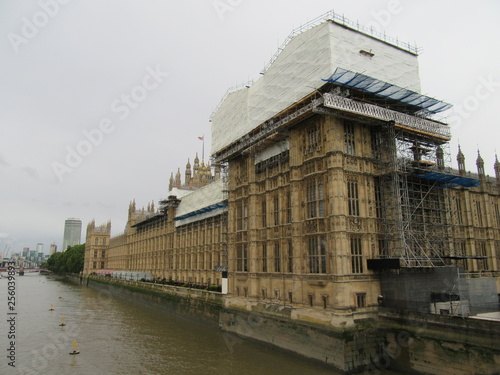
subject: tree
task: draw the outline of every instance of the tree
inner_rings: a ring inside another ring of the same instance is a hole
[[[47,268],[55,273],[78,273],[83,270],[85,247],[85,243],[80,245],[70,246],[65,252],[61,252],[55,253],[50,256],[47,261]]]

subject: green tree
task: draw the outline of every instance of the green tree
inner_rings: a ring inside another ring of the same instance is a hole
[[[78,273],[83,270],[85,247],[85,243],[80,245],[70,246],[65,252],[61,252],[55,253],[50,256],[47,261],[47,268],[55,273],[61,274],[64,273]]]
[[[59,273],[61,272],[61,268],[64,256],[64,253],[60,252],[56,252],[49,257],[47,261],[48,269],[55,273]]]
[[[76,245],[72,247],[65,252],[67,257],[65,264],[65,272],[78,273],[83,270],[85,248],[85,244],[80,245]]]

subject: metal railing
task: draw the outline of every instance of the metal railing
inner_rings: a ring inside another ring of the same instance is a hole
[[[399,112],[385,108],[336,95],[327,93],[323,94],[323,105],[328,108],[336,109],[355,114],[357,114],[384,121],[393,121],[399,125],[418,131],[441,137],[450,138],[451,134],[450,128],[443,124],[429,120]]]
[[[262,70],[260,74],[265,74],[271,65],[286,46],[293,38],[301,33],[318,25],[326,21],[331,20],[378,39],[403,49],[413,54],[418,55],[420,48],[415,45],[411,45],[410,43],[400,41],[398,38],[389,37],[384,33],[377,32],[371,26],[370,28],[360,25],[358,21],[355,22],[350,20],[343,15],[336,13],[333,9],[324,14],[308,22],[293,30],[279,47],[276,52]]]

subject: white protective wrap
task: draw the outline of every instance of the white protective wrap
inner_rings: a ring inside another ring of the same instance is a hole
[[[363,74],[420,93],[420,82],[416,55],[373,37],[331,21],[326,21],[293,37],[261,77],[252,86],[228,94],[212,117],[212,152],[217,153],[261,124],[293,104],[299,101],[325,84],[321,79],[326,79],[339,67]]]
[[[264,161],[269,159],[274,156],[278,155],[285,151],[289,150],[290,147],[288,138],[287,138],[279,142],[275,143],[268,147],[260,151],[256,152],[254,160],[254,165]]]
[[[219,179],[197,190],[193,191],[189,194],[182,197],[181,201],[176,211],[176,219],[185,215],[218,203],[223,202],[224,198],[223,193],[223,180]],[[226,211],[227,207],[219,208],[206,212],[181,220],[176,220],[176,226],[179,226],[218,215]]]

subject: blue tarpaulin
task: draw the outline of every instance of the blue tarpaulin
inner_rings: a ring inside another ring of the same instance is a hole
[[[227,203],[228,202],[224,201],[211,205],[205,207],[188,213],[181,216],[176,217],[173,219],[177,221],[179,220],[183,220],[188,218],[194,216],[208,212],[212,211],[219,208],[223,208],[227,206]]]
[[[358,73],[341,68],[336,68],[335,72],[327,79],[322,79],[323,81],[335,83],[345,86],[361,90],[381,97],[390,99],[434,113],[442,112],[452,107],[452,105],[407,89]]]
[[[480,181],[477,179],[463,176],[459,176],[442,172],[436,171],[431,171],[415,175],[419,177],[444,183],[448,187],[456,187],[460,186],[468,188],[480,186]]]

